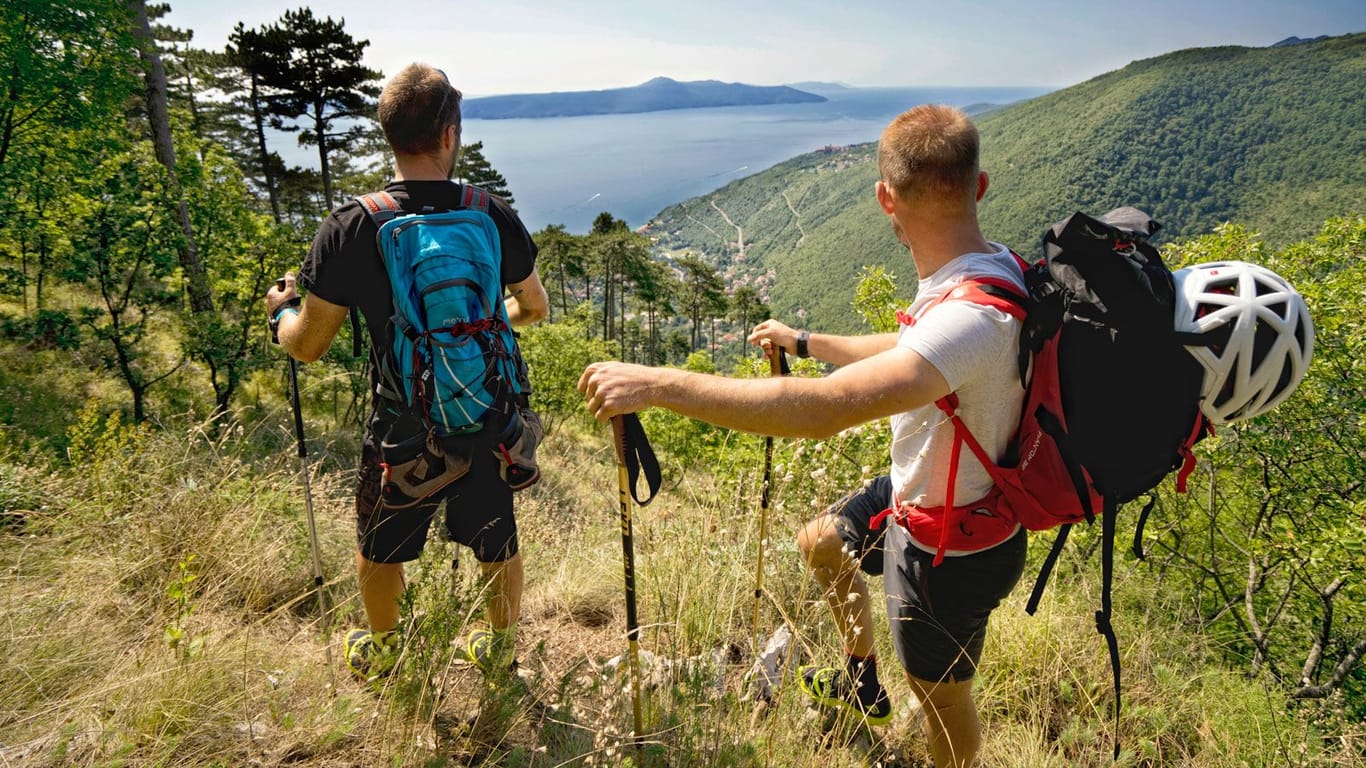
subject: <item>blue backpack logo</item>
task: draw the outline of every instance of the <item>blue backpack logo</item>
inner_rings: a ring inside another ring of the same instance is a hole
[[[481,432],[490,414],[513,415],[525,403],[528,389],[525,367],[512,332],[502,298],[500,236],[488,212],[489,194],[476,186],[460,186],[461,207],[451,211],[406,213],[387,191],[364,195],[356,198],[379,227],[378,244],[391,285],[394,310],[391,320],[392,346],[381,358],[381,395],[397,401],[425,427],[426,439],[439,443],[444,438]]]

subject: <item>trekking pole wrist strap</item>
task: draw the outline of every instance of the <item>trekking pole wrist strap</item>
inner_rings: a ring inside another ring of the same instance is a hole
[[[618,462],[627,469],[629,477],[630,493],[638,505],[645,506],[652,500],[660,488],[662,477],[658,462],[642,425],[637,415],[632,412],[612,417],[612,425]],[[637,490],[637,482],[641,472],[645,474],[649,495],[642,499]]]
[[[300,301],[298,297],[294,297],[276,309],[268,319],[268,327],[270,331],[273,343],[278,343],[279,324],[286,311],[293,313],[296,317],[299,313],[299,308]]]

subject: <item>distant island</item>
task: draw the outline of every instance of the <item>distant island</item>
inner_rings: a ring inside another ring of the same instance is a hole
[[[787,86],[758,86],[712,80],[683,82],[664,77],[658,77],[636,86],[603,90],[506,95],[472,98],[463,102],[462,115],[469,119],[542,118],[631,113],[724,106],[748,106],[795,103],[814,103],[827,101],[826,97]]]
[[[855,86],[840,82],[810,81],[787,83],[789,87],[808,92],[823,95],[830,93],[841,93],[854,90]]]

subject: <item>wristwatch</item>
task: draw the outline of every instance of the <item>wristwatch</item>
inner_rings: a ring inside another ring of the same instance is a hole
[[[796,343],[796,355],[800,358],[809,358],[810,356],[808,345],[810,334],[808,330],[802,330],[798,332]]]

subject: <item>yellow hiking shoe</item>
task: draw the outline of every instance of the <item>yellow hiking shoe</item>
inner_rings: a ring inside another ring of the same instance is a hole
[[[864,720],[867,724],[879,726],[889,724],[893,718],[893,709],[885,690],[879,685],[871,703],[866,703],[860,699],[850,678],[844,671],[830,667],[821,668],[811,665],[799,667],[797,678],[799,687],[810,699],[823,706],[845,709]]]

